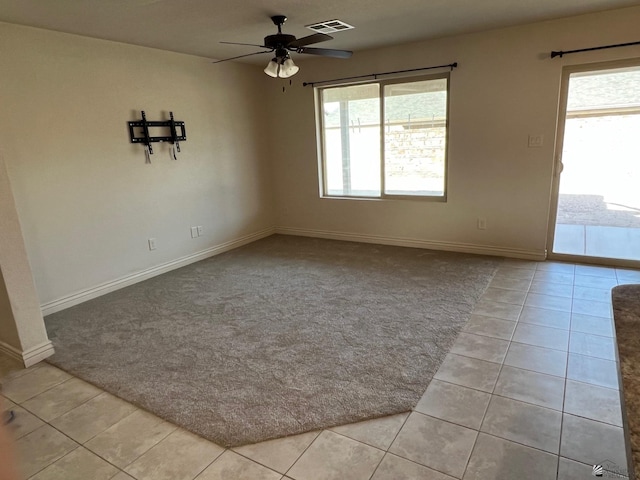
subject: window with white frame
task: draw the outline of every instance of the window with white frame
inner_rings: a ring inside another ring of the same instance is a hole
[[[416,197],[446,200],[446,172],[448,125],[448,96],[449,74],[435,76],[370,82],[357,85],[318,87],[318,116],[320,120],[322,192],[325,197],[394,198]]]

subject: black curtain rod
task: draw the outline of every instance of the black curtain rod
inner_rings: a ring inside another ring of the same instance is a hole
[[[346,77],[328,80],[319,81],[315,82],[304,82],[302,86],[306,86],[310,85],[313,86],[320,83],[328,83],[341,81],[359,79],[361,78],[374,77],[376,80],[378,76],[412,72],[426,70],[443,68],[448,67],[452,70],[458,66],[458,62],[455,62],[450,64],[444,65],[425,67],[412,69],[369,74],[367,75],[363,75],[350,77]]]
[[[563,58],[563,55],[583,52],[613,48],[623,47],[636,45],[640,45],[640,41],[635,41],[637,42],[633,42],[618,44],[602,46],[589,48],[566,51],[551,51],[551,58],[559,57]]]

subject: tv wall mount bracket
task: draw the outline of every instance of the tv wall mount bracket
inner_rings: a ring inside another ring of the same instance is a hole
[[[147,121],[145,111],[141,111],[142,119],[128,122],[131,143],[142,143],[145,147],[146,163],[151,163],[150,156],[153,152],[152,143],[159,142],[170,142],[172,145],[172,155],[174,160],[177,160],[176,151],[180,153],[180,147],[179,142],[186,141],[186,131],[184,122],[174,120],[173,112],[169,112],[170,120],[162,121]],[[169,135],[161,136],[151,136],[149,132],[150,127],[156,128],[158,127],[168,129]],[[136,128],[138,130],[136,136]]]

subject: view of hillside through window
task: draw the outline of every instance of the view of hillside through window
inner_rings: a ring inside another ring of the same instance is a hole
[[[323,133],[325,188],[326,195],[377,197],[384,195],[428,196],[443,197],[445,193],[447,122],[447,77],[420,81],[383,84],[378,83],[323,89],[322,94]],[[382,129],[379,123],[384,118]]]

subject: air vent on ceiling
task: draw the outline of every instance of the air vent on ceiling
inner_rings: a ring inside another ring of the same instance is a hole
[[[317,32],[326,34],[333,33],[345,30],[353,29],[354,27],[340,20],[335,19],[316,23],[310,25],[306,25],[306,27]]]

